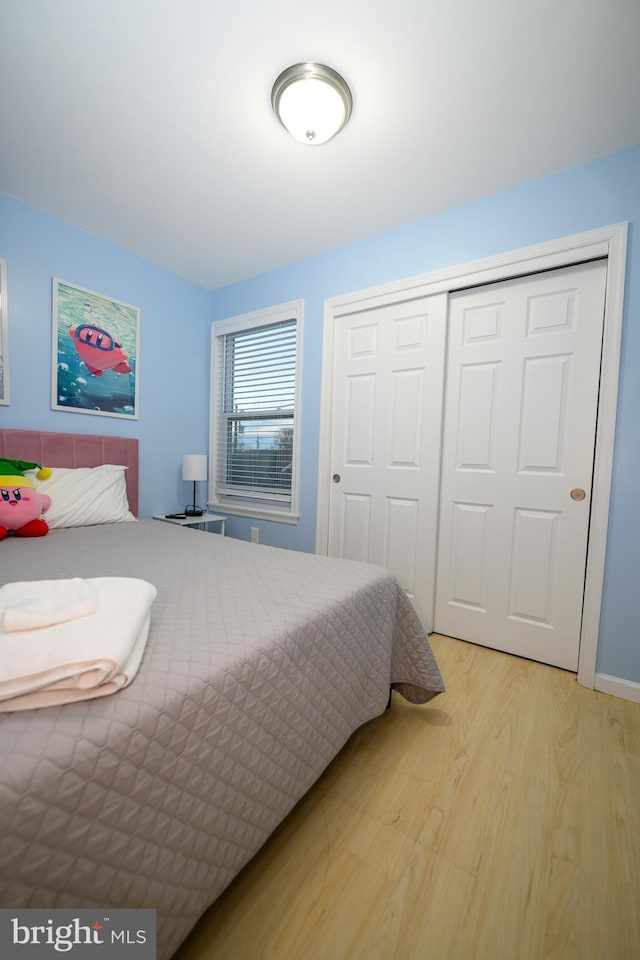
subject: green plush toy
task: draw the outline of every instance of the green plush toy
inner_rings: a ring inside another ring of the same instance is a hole
[[[12,479],[19,475],[27,486],[34,486],[29,479],[22,476],[22,471],[37,469],[38,473],[36,475],[38,480],[45,480],[49,478],[51,474],[51,469],[42,467],[38,463],[20,460],[0,458],[0,487],[7,485],[11,485]]]
[[[35,537],[44,536],[48,531],[48,526],[41,516],[50,506],[51,500],[48,495],[39,493],[35,490],[33,481],[23,475],[25,470],[37,469],[37,479],[46,480],[51,474],[51,470],[33,462],[4,458],[0,458],[0,541],[12,532],[19,537]]]

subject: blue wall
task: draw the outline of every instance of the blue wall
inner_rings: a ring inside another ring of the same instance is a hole
[[[598,671],[640,683],[640,618],[635,603],[640,565],[640,518],[635,487],[640,468],[640,250],[636,237],[640,223],[640,146],[581,167],[315,257],[210,293],[103,241],[0,194],[0,254],[8,263],[12,405],[0,408],[1,426],[136,436],[141,440],[141,515],[177,509],[189,500],[190,487],[179,479],[182,453],[206,451],[208,434],[209,322],[299,298],[305,301],[302,407],[301,520],[296,526],[259,521],[261,541],[310,551],[314,550],[323,304],[325,299],[616,222],[629,220],[630,228],[617,436],[598,665]],[[140,418],[135,421],[50,410],[51,294],[52,275],[141,307]],[[229,518],[229,534],[248,539],[249,519]]]
[[[7,260],[11,405],[0,407],[0,426],[138,437],[140,442],[140,515],[166,513],[184,506],[192,497],[192,486],[181,480],[182,453],[206,453],[208,444],[210,292],[90,235],[0,193],[0,257]],[[54,276],[140,308],[139,420],[51,411],[52,282]]]
[[[630,222],[618,421],[604,595],[597,671],[640,683],[640,614],[636,600],[640,562],[640,511],[635,487],[640,470],[640,253],[637,236],[640,225],[640,146],[578,168],[439,215],[218,290],[212,294],[212,320],[216,320],[298,298],[305,300],[305,317],[302,408],[301,519],[296,529],[260,520],[260,540],[310,551],[314,549],[317,479],[323,301],[328,298],[625,220]],[[250,521],[231,517],[228,528],[231,535],[247,538]]]

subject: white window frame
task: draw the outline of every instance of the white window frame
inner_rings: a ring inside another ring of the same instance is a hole
[[[211,329],[211,361],[209,463],[209,490],[208,505],[218,512],[293,524],[299,520],[298,505],[298,489],[300,434],[300,411],[303,325],[303,300],[297,300],[214,322]],[[275,501],[238,494],[231,496],[218,496],[216,490],[217,464],[217,449],[216,440],[220,414],[217,404],[218,390],[217,378],[222,365],[221,352],[224,348],[224,335],[267,326],[287,320],[296,320],[296,349],[293,455],[291,502],[279,504]]]

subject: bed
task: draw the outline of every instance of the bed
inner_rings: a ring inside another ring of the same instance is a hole
[[[0,582],[75,577],[139,577],[157,587],[143,661],[130,687],[100,699],[0,715],[0,907],[151,907],[157,911],[157,960],[169,959],[200,916],[269,837],[359,726],[385,711],[391,687],[413,703],[426,703],[445,688],[426,636],[408,599],[390,572],[368,565],[261,546],[148,519],[54,529],[40,539],[6,538],[0,545]],[[137,440],[0,429],[0,456],[32,460],[51,467],[84,468],[109,463],[125,465],[129,506],[137,513]]]

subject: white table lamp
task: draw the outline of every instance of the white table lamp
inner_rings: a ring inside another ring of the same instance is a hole
[[[184,481],[193,481],[193,503],[185,508],[185,512],[186,516],[200,516],[205,512],[202,508],[196,505],[196,482],[207,480],[207,456],[198,454],[189,454],[183,456],[182,476]]]

